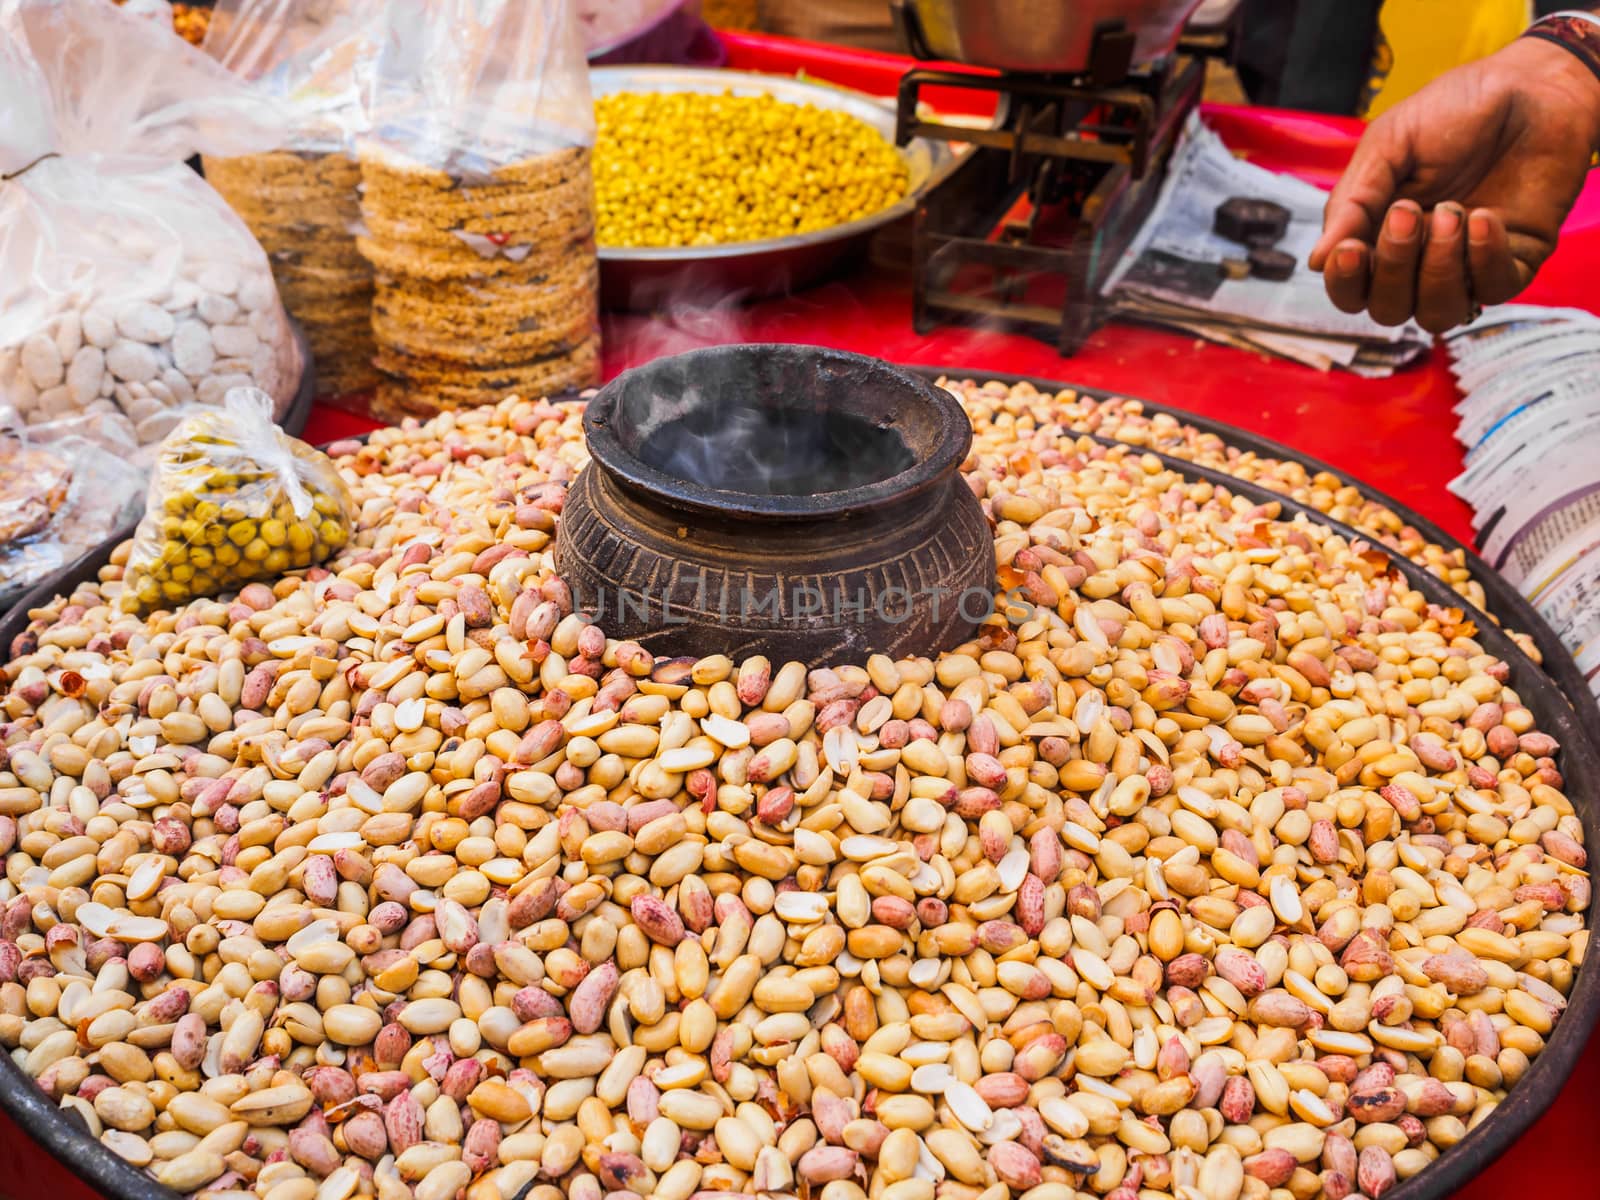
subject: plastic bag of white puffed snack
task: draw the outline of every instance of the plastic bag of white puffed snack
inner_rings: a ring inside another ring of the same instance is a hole
[[[96,437],[132,449],[164,438],[189,404],[218,405],[232,386],[259,386],[283,415],[299,389],[303,359],[261,248],[224,202],[184,161],[195,153],[240,153],[272,145],[281,135],[276,110],[168,28],[98,0],[9,0],[0,7],[0,398],[41,431],[77,419],[94,425]]]
[[[162,443],[150,482],[145,513],[139,524],[124,574],[122,608],[134,612],[173,607],[195,598],[238,589],[253,581],[275,579],[323,562],[349,542],[354,501],[330,457],[285,433],[273,423],[270,398],[256,389],[234,389],[219,409],[193,411]]]

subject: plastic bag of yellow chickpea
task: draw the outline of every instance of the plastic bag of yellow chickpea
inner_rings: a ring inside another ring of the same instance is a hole
[[[353,514],[352,499],[333,462],[318,450],[283,433],[273,422],[271,398],[255,388],[233,388],[221,408],[199,411],[185,420],[162,442],[153,471],[145,515],[140,521],[124,575],[123,607],[132,613],[174,607],[189,600],[239,588],[252,581],[273,579],[323,562],[348,542]]]

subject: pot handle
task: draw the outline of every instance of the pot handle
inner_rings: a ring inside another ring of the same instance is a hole
[[[1097,87],[1110,87],[1126,79],[1133,65],[1136,37],[1122,18],[1111,18],[1097,23],[1094,29],[1088,73],[1090,85]]]
[[[920,60],[931,60],[935,58],[927,43],[919,21],[912,6],[912,0],[889,0],[891,16],[897,34],[900,40],[907,48],[911,56]]]

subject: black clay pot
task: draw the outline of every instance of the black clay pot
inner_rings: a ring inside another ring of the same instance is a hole
[[[931,654],[967,639],[990,612],[996,572],[988,518],[957,472],[971,445],[971,427],[958,403],[944,390],[868,357],[790,345],[743,345],[701,350],[653,362],[613,380],[589,402],[584,423],[592,464],[580,473],[568,496],[556,544],[557,567],[580,605],[614,636],[634,639],[658,655],[763,654],[776,661],[859,662],[871,654]]]

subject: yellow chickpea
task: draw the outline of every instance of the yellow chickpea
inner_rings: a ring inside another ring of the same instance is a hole
[[[762,240],[829,228],[867,216],[900,200],[908,188],[908,169],[896,150],[869,125],[844,112],[782,102],[768,95],[742,97],[696,93],[618,93],[596,101],[595,171],[597,240],[607,246],[684,246]]]

